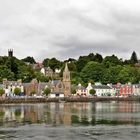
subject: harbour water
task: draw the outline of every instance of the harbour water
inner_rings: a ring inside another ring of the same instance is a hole
[[[0,105],[0,140],[140,140],[140,102],[98,102],[96,103],[58,103],[36,104],[22,104]]]

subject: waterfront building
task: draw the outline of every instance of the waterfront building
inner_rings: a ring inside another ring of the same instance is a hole
[[[126,96],[134,94],[133,93],[133,87],[131,83],[126,83],[128,84],[117,84],[117,87],[119,96]]]
[[[96,93],[95,95],[100,96],[115,96],[116,90],[110,86],[108,85],[103,85],[100,83],[95,83],[95,85],[93,85],[90,83],[89,83],[86,89],[87,89],[87,95],[90,95],[90,90],[93,89],[97,92]]]
[[[5,90],[6,96],[14,96],[14,92],[15,88],[20,88],[21,90],[21,94],[24,94],[24,87],[22,81],[23,80],[11,81],[6,80],[8,79],[3,79],[3,87]]]
[[[77,87],[76,88],[76,95],[79,95],[84,96],[82,95],[87,96],[87,92],[86,88],[79,83]]]
[[[132,87],[133,95],[137,95],[135,96],[140,95],[140,84],[133,84]]]
[[[60,80],[54,80],[50,81],[49,85],[51,88],[51,92],[50,97],[64,97],[64,86],[62,81]]]

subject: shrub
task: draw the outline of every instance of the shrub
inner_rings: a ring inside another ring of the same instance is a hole
[[[21,92],[21,88],[17,87],[14,89],[14,91],[15,95],[19,95]]]

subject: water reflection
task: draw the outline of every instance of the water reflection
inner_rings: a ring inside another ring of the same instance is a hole
[[[12,105],[1,105],[0,108],[0,126],[7,127],[17,127],[19,126],[29,124],[27,125],[34,124],[43,124],[47,127],[48,126],[60,126],[64,125],[69,126],[74,125],[72,126],[89,125],[97,125],[101,124],[114,125],[130,124],[139,125],[140,123],[140,104],[137,102],[107,102],[109,103],[103,102],[100,102],[96,103],[58,103],[38,104],[34,104]]]

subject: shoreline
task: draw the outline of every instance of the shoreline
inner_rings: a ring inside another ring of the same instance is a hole
[[[2,99],[1,97],[0,102],[0,104],[14,104],[29,103],[41,103],[56,102],[62,103],[67,102],[99,102],[114,101],[135,101],[140,102],[140,97],[65,97],[63,98],[10,98]]]

